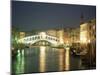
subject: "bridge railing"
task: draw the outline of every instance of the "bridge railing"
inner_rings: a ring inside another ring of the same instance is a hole
[[[30,43],[35,43],[37,41],[41,40],[45,40],[50,42],[54,44],[55,44],[59,43],[59,39],[55,38],[57,37],[47,35],[43,36],[44,35],[34,35],[32,36],[25,37],[23,38],[18,40],[19,43],[29,44]]]

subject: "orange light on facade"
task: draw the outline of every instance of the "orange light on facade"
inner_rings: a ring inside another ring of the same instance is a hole
[[[62,45],[64,42],[63,34],[63,30],[60,30],[59,33],[59,40]]]
[[[87,43],[87,31],[84,31],[80,33],[80,43]]]
[[[88,40],[88,44],[89,43],[92,41]]]
[[[80,43],[83,43],[84,44],[88,42],[88,26],[87,25],[89,24],[85,23],[81,25],[80,28]]]

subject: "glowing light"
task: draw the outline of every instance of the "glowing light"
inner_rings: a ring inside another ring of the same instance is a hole
[[[22,39],[19,39],[18,42],[19,43],[23,43],[26,42]]]
[[[60,49],[62,50],[59,50],[59,70],[62,71],[63,71],[63,70],[64,64],[63,66],[64,56],[63,58],[64,49]]]
[[[87,40],[89,39],[89,32],[87,31],[89,31],[88,27],[89,29],[88,23],[83,23],[85,24],[80,25],[80,43],[85,44],[89,43],[91,41]]]
[[[21,55],[20,50],[17,51],[18,55],[17,56],[19,57]]]
[[[66,41],[67,45],[69,42],[70,41]]]
[[[90,40],[88,40],[88,43],[90,43]]]
[[[45,32],[41,32],[40,34],[44,40],[46,37],[46,33]]]
[[[83,43],[87,43],[87,31],[82,31],[80,34],[80,42]]]
[[[46,47],[42,46],[40,46],[40,72],[45,72],[45,51]]]
[[[87,41],[88,40],[84,37],[83,37],[80,39],[81,43],[86,43]]]
[[[22,50],[22,55],[24,55],[24,50]]]
[[[59,41],[62,45],[64,43],[63,36],[63,30],[62,30],[60,31],[59,32]]]
[[[16,73],[24,73],[24,63],[25,65],[24,60],[24,52],[23,54],[24,50],[23,49],[20,53],[20,50],[18,50],[18,54],[16,64]]]
[[[59,41],[62,45],[64,43],[62,35],[60,35]]]
[[[66,48],[65,60],[65,70],[69,70],[69,65],[70,67],[69,62],[70,64],[69,59],[70,59],[69,52],[69,47]]]
[[[57,38],[52,36],[46,35],[46,33],[44,32],[40,32],[39,35],[35,35],[22,38],[18,40],[18,43],[29,44],[34,44],[36,42],[43,40],[47,41],[53,44],[53,45],[57,45],[58,44],[58,40],[57,42],[56,39],[59,40]],[[61,38],[61,43],[63,43],[63,38],[61,36],[60,40]],[[35,39],[33,39],[34,36]],[[39,37],[41,38],[38,38]],[[48,39],[48,37],[49,37],[49,38]]]
[[[62,38],[61,40],[60,38],[60,43],[63,44],[64,43]]]

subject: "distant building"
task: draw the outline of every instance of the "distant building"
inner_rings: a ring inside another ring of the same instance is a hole
[[[64,44],[64,29],[59,29],[57,32],[57,37],[59,38],[59,42],[62,44]]]
[[[95,40],[96,38],[96,26],[95,19],[90,21],[89,21],[80,25],[80,43],[84,44],[85,43],[90,43],[90,42]]]
[[[19,36],[20,39],[25,37],[25,32],[21,32],[20,31]]]
[[[46,34],[53,36],[57,37],[55,36],[57,36],[57,31],[55,29],[51,29],[46,31],[45,30]]]
[[[79,32],[80,28],[65,28],[64,31],[64,39],[65,43],[69,43],[71,45],[74,43],[78,43],[79,42],[80,34],[80,30]]]

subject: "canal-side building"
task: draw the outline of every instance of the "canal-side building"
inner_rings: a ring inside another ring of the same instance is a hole
[[[71,38],[72,44],[74,43],[76,43],[74,44],[79,43],[79,37],[80,39],[79,35],[80,37],[80,32],[78,26],[77,28],[73,28],[71,34]]]
[[[80,25],[80,43],[81,45],[80,46],[82,51],[86,51],[88,53],[84,56],[84,60],[87,61],[88,64],[91,65],[95,65],[96,61],[95,57],[96,59],[96,20],[94,19],[92,20],[91,20]]]
[[[70,34],[72,29],[70,28],[64,28],[64,40],[66,44],[70,44],[71,46],[71,41]]]
[[[78,28],[65,28],[64,31],[64,35],[65,43],[69,43],[70,45],[74,44],[79,43],[80,33],[79,29],[80,30],[79,26]]]
[[[86,45],[96,39],[96,28],[95,19],[93,20],[91,20],[87,22],[80,25],[80,41],[81,45],[85,45],[86,43]]]
[[[64,29],[59,29],[57,32],[57,37],[59,40],[60,44],[64,44]]]

